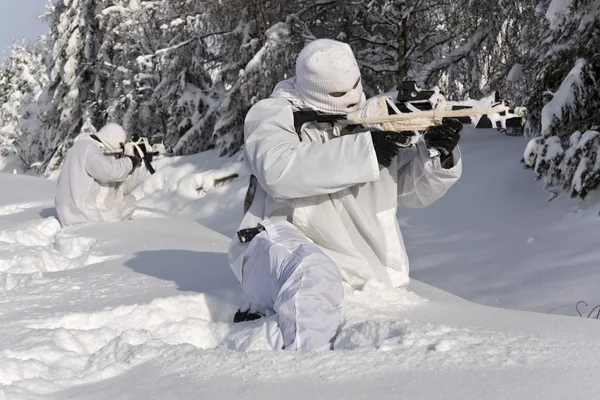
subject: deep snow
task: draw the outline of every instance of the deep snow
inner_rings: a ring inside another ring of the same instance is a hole
[[[411,277],[480,304],[557,314],[577,315],[575,306],[578,301],[585,301],[591,305],[600,304],[600,269],[597,262],[600,258],[598,204],[587,204],[561,197],[548,201],[551,197],[524,167],[521,160],[527,141],[522,137],[505,136],[494,130],[480,130],[468,129],[463,132],[461,143],[463,158],[463,177],[442,200],[424,209],[400,209],[398,214],[411,261]],[[164,158],[158,162],[158,172],[143,183],[136,192],[142,206],[159,209],[190,218],[228,237],[233,235],[242,217],[242,203],[249,178],[238,157],[218,158],[215,150],[194,156],[179,158]],[[238,178],[221,185],[218,181],[236,174]]]
[[[0,399],[147,399],[366,398],[451,399],[479,398],[494,399],[600,399],[600,349],[597,345],[600,325],[596,320],[494,308],[478,305],[414,280],[408,289],[386,289],[371,281],[347,299],[344,318],[332,352],[305,354],[269,351],[262,321],[231,325],[232,315],[246,300],[227,265],[226,247],[239,220],[247,176],[236,159],[219,159],[211,152],[189,157],[158,160],[158,173],[145,181],[136,194],[144,197],[133,221],[60,229],[53,215],[54,181],[0,173]],[[464,178],[440,201],[427,209],[399,211],[411,259],[412,277],[482,304],[574,315],[576,300],[597,301],[600,273],[593,263],[600,257],[595,246],[597,209],[557,198],[551,203],[518,162],[524,145],[522,138],[506,137],[494,131],[468,131],[463,136]]]

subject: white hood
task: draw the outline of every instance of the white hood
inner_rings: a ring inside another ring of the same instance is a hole
[[[109,123],[100,130],[95,135],[100,141],[104,148],[102,150],[106,153],[123,153],[123,147],[126,141],[127,135],[124,129],[120,125],[113,123]]]

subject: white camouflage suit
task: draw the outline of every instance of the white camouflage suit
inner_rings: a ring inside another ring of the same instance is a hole
[[[132,171],[132,160],[127,157],[118,158],[104,153],[119,153],[123,151],[122,145],[126,140],[126,134],[122,127],[116,124],[108,124],[95,135],[100,141],[93,139],[89,134],[79,138],[68,152],[58,178],[58,187],[55,203],[58,219],[63,227],[86,222],[97,221],[116,221],[128,219],[135,209],[136,199],[131,193],[135,187],[146,175],[146,168],[139,167]]]
[[[299,65],[305,49],[298,59],[296,77],[279,83],[270,98],[260,101],[251,108],[245,120],[245,166],[259,183],[252,203],[241,224],[240,229],[263,225],[266,230],[244,245],[234,236],[229,249],[230,265],[249,297],[267,311],[267,331],[272,347],[304,351],[328,349],[340,322],[344,293],[363,284],[368,280],[376,279],[391,286],[406,286],[409,281],[409,263],[396,215],[397,207],[426,207],[442,197],[461,175],[462,167],[458,148],[453,152],[454,168],[443,169],[438,158],[431,159],[423,143],[418,144],[416,155],[406,163],[402,162],[402,151],[386,169],[379,165],[369,132],[340,136],[340,127],[327,123],[308,123],[301,129],[300,138],[294,128],[293,112],[302,109],[335,110],[314,106],[320,101],[302,94],[298,87]],[[359,108],[365,104],[361,85],[345,89]],[[321,39],[314,41],[326,47],[339,43]]]

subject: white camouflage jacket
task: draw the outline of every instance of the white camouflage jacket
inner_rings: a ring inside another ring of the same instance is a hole
[[[132,213],[135,206],[134,199],[127,200],[126,196],[132,191],[136,183],[140,180],[136,174],[131,174],[132,166],[131,160],[127,157],[119,159],[103,154],[98,143],[88,136],[84,136],[76,142],[67,154],[58,179],[55,202],[58,218],[63,226],[71,225],[93,221],[110,221],[121,220],[126,216]]]
[[[409,157],[410,150],[402,151],[387,169],[378,164],[369,132],[340,136],[340,127],[327,123],[308,123],[301,129],[300,139],[294,128],[293,112],[307,107],[295,95],[294,78],[278,84],[270,98],[260,101],[251,108],[245,120],[245,165],[249,172],[257,178],[259,184],[250,207],[241,224],[240,229],[254,227],[266,218],[285,218],[299,229],[338,264],[347,287],[356,288],[368,280],[377,279],[391,286],[403,286],[409,283],[409,263],[396,215],[398,207],[426,207],[442,197],[461,176],[462,163],[458,147],[454,152],[454,168],[442,169],[439,158],[431,159],[423,143],[417,145],[416,155],[407,163],[403,158]],[[247,246],[234,237],[230,245],[229,254],[231,266],[238,279],[242,281],[243,254]]]

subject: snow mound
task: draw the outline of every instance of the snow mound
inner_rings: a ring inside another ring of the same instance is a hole
[[[40,272],[34,272],[36,273],[24,274],[0,273],[0,291],[5,291],[12,290],[23,287],[29,285],[33,281],[39,280],[43,278],[43,274]]]
[[[425,368],[434,368],[438,365],[462,364],[503,366],[519,364],[526,365],[533,362],[547,347],[541,340],[531,338],[527,335],[519,335],[505,334],[483,329],[475,330],[434,323],[415,323],[408,319],[403,321],[389,320],[371,320],[345,325],[334,345],[336,350],[358,350],[369,351],[375,349],[379,351],[401,353],[405,363]],[[529,343],[528,347],[522,344]]]
[[[121,335],[116,335],[109,329],[105,329],[86,331],[77,331],[61,329],[30,334],[28,340],[21,345],[2,352],[0,360],[0,384],[11,385],[21,382],[20,387],[41,394],[48,394],[61,388],[67,380],[71,383],[82,384],[110,378],[154,355],[139,351],[139,345],[146,342],[150,339],[144,331],[127,331]]]
[[[61,328],[79,330],[86,330],[99,329],[103,327],[108,327],[118,332],[122,332],[131,329],[141,329],[155,332],[163,328],[166,324],[179,323],[189,318],[204,320],[208,322],[228,322],[227,316],[234,310],[225,304],[218,310],[211,309],[212,305],[220,303],[220,299],[204,294],[189,296],[177,296],[157,299],[148,304],[139,304],[127,306],[119,306],[114,309],[101,311],[93,313],[75,313],[60,317],[29,323],[29,328],[40,329],[54,329]],[[197,347],[205,348],[199,343]]]
[[[2,206],[0,206],[0,216],[10,215],[22,212],[29,209],[44,206],[47,202],[26,202],[28,203],[13,204]]]
[[[69,231],[61,229],[59,222],[53,217],[17,225],[0,231],[0,291],[14,290],[37,283],[43,283],[45,273],[77,269],[121,257],[117,255],[103,255],[93,254],[92,249],[96,242],[94,238],[80,236]],[[38,205],[43,203],[30,203]],[[13,206],[13,210],[19,209]]]
[[[156,173],[145,180],[134,192],[140,207],[158,209],[193,219],[218,232],[230,237],[238,227],[243,215],[243,209],[242,205],[248,182],[249,176],[240,160],[240,156],[226,157],[220,157],[216,149],[195,155],[180,157],[163,157],[156,161]]]
[[[161,348],[187,343],[202,350],[217,347],[232,332],[231,325],[226,320],[235,310],[233,305],[223,304],[217,314],[222,321],[213,321],[215,314],[214,304],[220,304],[219,300],[208,295],[201,294],[190,296],[177,296],[155,300],[148,304],[120,306],[113,309],[90,313],[72,313],[59,317],[26,322],[28,331],[25,339],[11,349],[0,352],[0,384],[9,385],[22,381],[21,387],[40,393],[49,393],[61,387],[61,381],[69,380],[69,385],[94,382],[110,378],[151,358],[161,357]],[[50,382],[56,382],[52,389],[45,387]]]
[[[0,231],[0,242],[11,244],[18,244],[24,246],[45,246],[51,244],[54,237],[61,227],[59,222],[54,218],[28,223],[21,227],[14,229],[9,229]]]
[[[414,320],[406,317],[412,313],[418,314],[428,308],[430,301],[407,289],[390,289],[375,281],[370,281],[360,290],[355,291],[347,300],[342,325],[334,344],[335,350],[349,350],[370,352],[374,350],[402,354],[403,362],[425,368],[435,368],[440,365],[445,365],[468,363],[475,365],[524,365],[536,359],[536,354],[542,354],[548,345],[545,341],[526,334],[505,333],[479,327],[464,328],[452,323],[440,323]]]
[[[12,274],[35,274],[41,272],[50,272],[78,268],[87,265],[90,250],[95,240],[91,238],[79,237],[60,230],[60,224],[54,217],[40,221],[27,224],[23,227],[0,231],[0,272]]]

